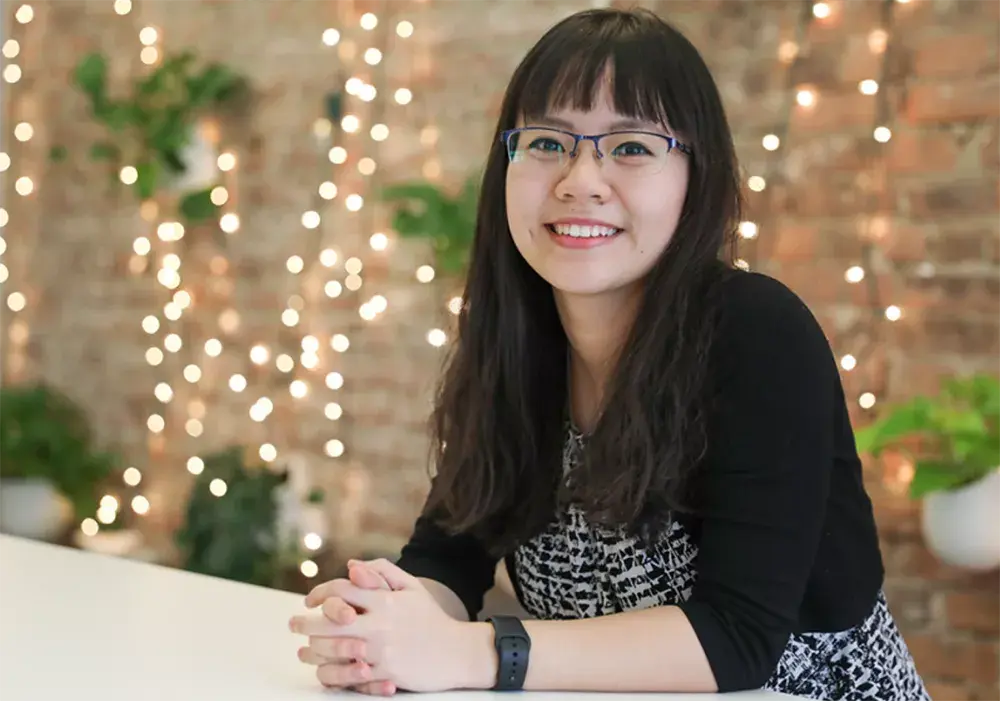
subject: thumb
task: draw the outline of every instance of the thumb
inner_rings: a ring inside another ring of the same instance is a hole
[[[396,565],[383,558],[369,561],[349,560],[348,565],[351,570],[362,566],[378,575],[389,585],[392,590],[400,590],[420,588],[421,584],[417,579]]]
[[[351,560],[349,564],[348,576],[351,583],[360,588],[365,589],[380,589],[391,590],[392,588],[382,576],[372,569],[363,563],[358,562]]]

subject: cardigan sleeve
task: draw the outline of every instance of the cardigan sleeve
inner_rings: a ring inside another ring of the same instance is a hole
[[[412,575],[437,581],[455,593],[465,606],[470,621],[475,621],[483,606],[485,593],[494,585],[495,571],[499,558],[492,556],[476,538],[468,534],[453,535],[441,528],[425,513],[417,519],[412,535],[402,550],[396,565]]]
[[[698,481],[700,529],[697,579],[690,598],[680,605],[697,634],[722,692],[762,687],[770,677],[798,620],[798,613],[818,548],[824,521],[834,454],[835,408],[839,378],[831,349],[817,321],[802,302],[777,280],[754,274],[744,274],[729,283],[724,319],[713,355],[715,400],[708,436],[710,444]]]

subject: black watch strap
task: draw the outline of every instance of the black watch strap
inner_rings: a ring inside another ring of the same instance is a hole
[[[524,626],[517,617],[498,615],[487,618],[494,628],[494,640],[499,662],[497,680],[494,689],[503,691],[518,690],[523,688],[528,666],[530,647],[530,639]]]

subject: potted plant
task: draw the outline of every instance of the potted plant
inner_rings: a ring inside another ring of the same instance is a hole
[[[81,408],[64,394],[45,384],[11,386],[0,389],[0,531],[34,539],[52,539],[59,536],[72,517],[79,521],[95,513],[100,485],[118,466],[118,456],[95,449],[87,420]]]
[[[988,570],[1000,566],[1000,382],[996,377],[980,374],[969,377],[959,377],[946,380],[937,396],[917,396],[892,408],[872,424],[856,433],[857,450],[877,456],[890,447],[916,455],[909,491],[911,498],[923,500],[922,530],[929,549],[945,563],[974,570]]]
[[[455,276],[463,274],[468,264],[476,227],[479,185],[478,177],[470,177],[455,196],[430,182],[416,181],[388,186],[381,191],[381,199],[394,205],[392,227],[402,238],[424,238],[432,243],[438,268],[443,274]]]
[[[101,53],[85,55],[74,69],[73,82],[87,99],[93,118],[105,128],[106,136],[92,144],[89,152],[92,160],[110,164],[112,181],[119,183],[124,165],[135,169],[126,181],[140,202],[152,199],[161,191],[178,196],[177,218],[188,226],[211,220],[218,215],[219,206],[213,202],[212,192],[219,179],[215,146],[200,124],[206,115],[244,106],[248,92],[246,80],[227,67],[217,63],[196,69],[194,54],[186,52],[167,54],[155,70],[136,79],[123,96],[112,96],[108,86],[108,59]],[[51,153],[53,160],[62,160],[68,153],[64,146],[55,146]]]
[[[175,536],[184,569],[217,577],[269,587],[276,587],[283,575],[296,566],[302,555],[301,534],[284,532],[281,526],[281,514],[287,489],[288,473],[261,462],[250,462],[250,453],[238,445],[204,457],[204,470],[195,480],[188,500],[184,524]],[[321,500],[322,494],[313,490],[308,498],[312,503]]]

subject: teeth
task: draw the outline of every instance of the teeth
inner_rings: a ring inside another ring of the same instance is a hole
[[[579,225],[574,224],[572,225],[553,225],[552,229],[559,235],[581,238],[587,238],[605,236],[603,237],[612,236],[621,230],[611,227]]]

